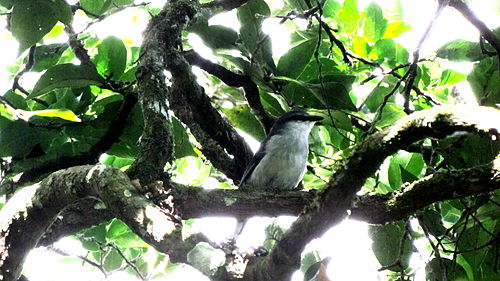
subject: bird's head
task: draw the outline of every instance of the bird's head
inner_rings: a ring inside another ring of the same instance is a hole
[[[311,115],[306,112],[302,110],[293,110],[282,115],[275,123],[271,131],[273,133],[277,133],[279,134],[281,130],[290,129],[307,130],[307,134],[309,131],[316,122],[323,120],[323,117],[314,115]]]

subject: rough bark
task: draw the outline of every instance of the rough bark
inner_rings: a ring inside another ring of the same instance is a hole
[[[99,198],[116,218],[120,219],[145,241],[161,252],[168,253],[172,262],[186,262],[187,252],[199,241],[203,241],[200,235],[182,239],[180,224],[167,210],[161,209],[139,194],[126,175],[118,169],[106,166],[97,165],[95,166],[79,166],[56,172],[51,175],[38,184],[26,187],[9,200],[0,213],[0,279],[7,281],[16,281],[20,276],[24,260],[29,251],[36,246],[42,236],[65,207],[72,204],[81,199],[90,197]]]

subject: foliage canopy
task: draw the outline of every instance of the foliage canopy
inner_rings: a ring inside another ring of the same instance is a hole
[[[186,0],[170,1],[161,9],[131,0],[81,0],[72,5],[63,0],[0,0],[0,11],[9,21],[10,32],[19,43],[18,61],[9,67],[14,87],[0,96],[0,118],[1,194],[7,207],[15,191],[58,170],[99,163],[123,170],[149,200],[173,215],[171,219],[184,231],[189,232],[190,225],[204,213],[232,215],[216,208],[217,201],[195,196],[195,201],[184,200],[187,190],[203,194],[187,185],[202,186],[215,179],[228,208],[236,200],[250,199],[233,190],[251,156],[249,148],[235,128],[260,142],[276,117],[298,106],[326,118],[310,135],[309,170],[302,181],[305,190],[328,190],[337,184],[333,175],[366,169],[354,165],[352,155],[374,158],[370,171],[351,195],[359,194],[353,217],[369,222],[373,252],[385,274],[385,280],[409,280],[420,269],[410,266],[410,257],[417,254],[426,255],[426,280],[496,280],[499,274],[500,188],[498,125],[480,129],[482,111],[497,117],[500,100],[500,28],[490,30],[484,25],[476,25],[482,36],[478,43],[457,39],[439,48],[433,57],[424,57],[402,45],[398,39],[413,28],[404,20],[401,1],[395,0],[391,11],[385,10],[375,1],[360,9],[357,0],[321,1],[286,0],[281,7],[271,0],[198,2]],[[183,253],[180,248],[164,250],[144,238],[142,230],[127,222],[108,206],[106,211],[86,199],[61,214],[86,207],[84,212],[68,230],[58,227],[71,224],[64,220],[53,224],[51,232],[33,245],[46,245],[65,235],[74,235],[88,252],[86,265],[98,268],[106,275],[122,269],[143,280],[168,276],[177,266],[172,253]],[[85,28],[78,29],[74,22],[83,18],[91,27],[124,10],[148,11],[150,19],[142,43],[114,36],[100,38]],[[213,280],[235,280],[221,273],[228,250],[202,241],[178,260],[193,266]],[[455,84],[468,82],[480,107],[472,107],[479,123],[459,123],[461,116],[444,114],[428,121],[437,127],[430,128],[417,114],[462,106],[464,99]],[[235,216],[271,214],[299,214],[305,204],[311,209],[324,202],[305,191],[292,195],[304,200],[279,209],[259,210],[257,203],[248,210],[235,208]],[[266,21],[279,21],[290,37],[290,49],[279,57],[273,54],[272,39],[261,30]],[[265,250],[274,254],[288,233],[275,223],[266,228]],[[210,24],[210,18],[223,11],[235,11],[240,29]],[[456,9],[471,21],[468,7],[459,0],[439,1],[436,16],[444,9]],[[211,51],[211,61],[199,55],[191,34],[196,34]],[[445,67],[447,61],[472,63],[472,71],[467,74]],[[23,87],[21,77],[28,72],[41,74],[31,90]],[[303,253],[301,271],[323,258],[314,253]],[[393,140],[399,147],[378,136],[393,129],[397,137]],[[332,219],[323,226],[308,225],[310,228],[327,229],[339,220]],[[173,197],[175,208],[164,201],[166,194]],[[425,246],[418,250],[414,245],[417,240],[425,240]],[[323,232],[319,230],[305,239],[304,244]],[[412,132],[409,143],[404,143],[406,130]],[[260,280],[249,272],[245,280]],[[385,218],[376,217],[382,210],[389,212]],[[204,70],[195,76],[191,66]],[[365,215],[371,207],[374,216]],[[483,121],[495,125],[495,119]],[[429,189],[420,189],[430,181]],[[47,179],[40,186],[50,186]]]

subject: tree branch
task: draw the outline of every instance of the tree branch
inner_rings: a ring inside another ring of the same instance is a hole
[[[197,8],[195,2],[183,1],[171,1],[165,7],[163,11],[150,22],[143,45],[143,56],[144,66],[153,64],[157,65],[156,71],[162,73],[161,63],[172,75],[171,80],[172,84],[170,91],[166,93],[171,109],[180,120],[189,127],[191,132],[202,146],[201,151],[212,163],[215,167],[223,172],[231,179],[238,181],[252,156],[251,150],[244,140],[211,104],[210,98],[204,93],[204,89],[198,84],[189,64],[182,54],[181,37],[182,30],[192,21],[197,13]],[[148,79],[148,75],[144,75],[143,79]],[[159,98],[156,102],[163,100]],[[154,108],[153,103],[150,107]]]
[[[36,246],[46,229],[50,226],[65,207],[83,198],[93,197],[98,198],[104,203],[114,216],[122,220],[140,237],[159,251],[168,254],[172,262],[187,262],[186,254],[197,242],[206,240],[200,236],[192,236],[188,238],[183,238],[181,232],[181,225],[174,217],[172,213],[158,207],[139,194],[126,175],[118,169],[105,166],[79,166],[59,171],[54,173],[38,184],[26,187],[12,197],[0,212],[0,280],[13,281],[18,279],[21,273],[23,263],[29,251]]]
[[[127,123],[127,119],[136,103],[137,99],[133,93],[130,93],[125,96],[123,103],[119,112],[109,126],[107,131],[103,137],[98,142],[94,144],[88,152],[84,154],[73,156],[66,156],[47,161],[39,166],[24,172],[17,182],[17,184],[22,184],[40,179],[42,176],[57,170],[79,165],[92,164],[97,162],[101,154],[110,149],[113,144],[118,141],[124,130]]]
[[[191,64],[197,66],[220,79],[227,85],[233,87],[243,87],[245,94],[245,96],[252,111],[264,127],[266,132],[269,132],[275,121],[273,117],[266,112],[261,102],[259,91],[257,85],[253,82],[249,76],[234,73],[222,66],[205,59],[193,50],[191,50],[184,53],[186,60]]]
[[[417,211],[429,205],[440,201],[463,198],[500,189],[500,162],[467,169],[439,172],[403,186],[400,190],[381,195],[362,195],[355,198],[351,211],[350,218],[373,224],[383,224],[407,218]],[[291,191],[278,193],[268,192],[256,192],[248,193],[237,190],[223,189],[207,190],[199,187],[170,184],[175,206],[183,219],[188,219],[215,216],[232,216],[242,218],[248,218],[254,216],[263,216],[272,217],[284,215],[299,216],[305,207],[313,203],[318,191]],[[39,242],[38,246],[47,245],[55,242],[59,239],[113,218],[112,214],[106,209],[97,209],[93,207],[100,202],[89,198],[67,208],[63,212]]]
[[[467,4],[459,0],[450,0],[448,5],[452,7],[458,11],[473,25],[477,28],[483,38],[487,40],[491,44],[495,50],[498,58],[500,62],[500,38],[497,37],[473,12],[467,5]]]

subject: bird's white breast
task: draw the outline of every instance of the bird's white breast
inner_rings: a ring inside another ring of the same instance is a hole
[[[253,186],[268,190],[287,190],[295,188],[299,183],[305,173],[308,153],[308,136],[314,123],[310,122],[299,122],[292,122],[279,134],[272,136],[268,141],[265,148],[266,154],[256,167],[249,179],[249,183]]]

